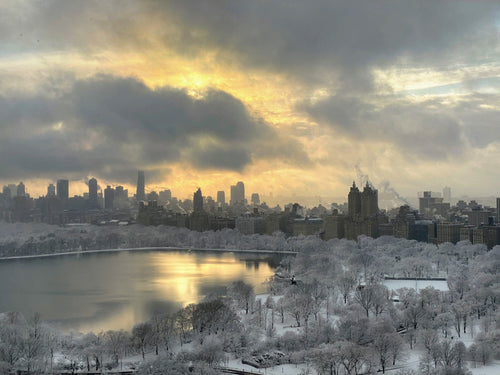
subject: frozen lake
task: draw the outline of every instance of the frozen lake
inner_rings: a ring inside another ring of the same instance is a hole
[[[272,275],[279,259],[266,254],[189,252],[175,251],[126,251],[125,252],[71,255],[56,257],[0,261],[0,311],[20,311],[28,318],[35,312],[41,313],[42,319],[54,322],[63,329],[98,332],[102,330],[130,329],[134,324],[148,319],[156,312],[174,312],[187,304],[201,301],[206,295],[211,293],[224,294],[228,285],[238,279],[254,285],[256,293],[264,292],[266,287],[261,284]]]

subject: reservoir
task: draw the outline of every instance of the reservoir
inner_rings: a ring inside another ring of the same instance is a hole
[[[96,332],[122,329],[130,330],[134,324],[147,320],[156,313],[175,312],[188,304],[202,301],[205,296],[215,294],[222,295],[226,294],[226,287],[234,281],[241,280],[254,286],[255,294],[266,292],[266,287],[262,284],[272,275],[280,260],[278,256],[251,253],[164,251],[125,251],[108,253],[76,254],[52,257],[0,261],[0,312],[20,311],[27,319],[36,312],[41,313],[41,318],[66,331]]]

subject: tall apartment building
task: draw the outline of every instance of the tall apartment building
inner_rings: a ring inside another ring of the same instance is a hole
[[[203,211],[203,198],[202,193],[200,188],[198,188],[198,190],[194,193],[193,198],[193,209],[195,212],[202,211]]]
[[[463,229],[463,224],[457,223],[438,223],[436,227],[436,241],[438,244],[448,242],[455,244],[460,240],[461,232],[462,227]]]
[[[61,199],[68,199],[69,197],[69,180],[65,179],[58,179],[57,182],[56,186],[57,188],[57,197]]]
[[[114,207],[115,193],[115,189],[112,188],[108,185],[106,189],[104,191],[104,205],[105,209],[113,209]]]
[[[348,214],[344,221],[345,225],[345,238],[355,240],[359,235],[363,234],[375,238],[379,236],[379,228],[378,192],[367,183],[362,192],[360,192],[354,181],[353,184],[348,195]]]
[[[89,207],[94,209],[99,207],[98,200],[98,184],[96,179],[92,177],[89,181],[88,185],[89,189]]]
[[[145,176],[144,171],[138,171],[137,189],[136,192],[136,200],[138,201],[142,201],[146,200],[145,189]]]

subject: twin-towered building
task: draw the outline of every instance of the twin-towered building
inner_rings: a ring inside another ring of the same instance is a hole
[[[324,239],[337,238],[344,238],[356,240],[359,235],[365,235],[376,238],[380,236],[379,226],[388,220],[386,217],[380,214],[378,206],[378,191],[367,183],[362,192],[356,185],[354,181],[348,195],[348,206],[347,215],[339,215],[337,211],[331,216],[325,218],[324,229]]]

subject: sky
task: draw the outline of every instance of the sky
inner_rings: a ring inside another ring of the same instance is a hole
[[[96,177],[101,187],[123,185],[135,192],[138,169],[145,170],[148,191],[170,189],[175,197],[189,198],[199,186],[205,195],[215,196],[218,189],[227,191],[238,181],[244,181],[248,196],[255,191],[268,198],[283,196],[345,197],[352,182],[365,174],[377,188],[390,187],[404,196],[415,197],[422,190],[440,191],[450,185],[453,195],[499,196],[500,146],[500,2],[484,0],[295,0],[129,1],[1,0],[0,5],[0,184],[24,182],[30,195],[45,194],[48,184],[62,178],[70,179],[70,195],[82,193],[89,178]]]

